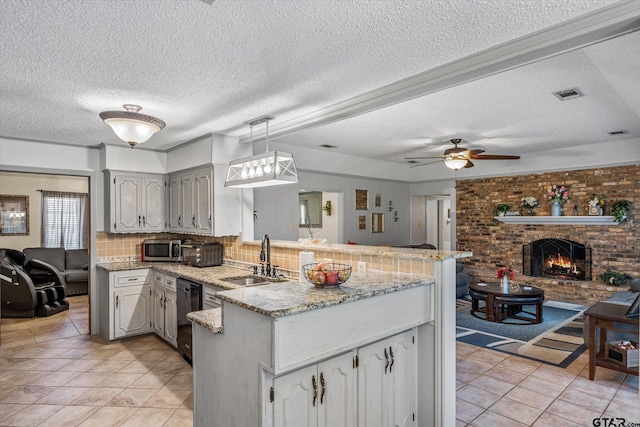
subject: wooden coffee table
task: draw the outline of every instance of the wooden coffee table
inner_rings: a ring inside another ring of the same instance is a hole
[[[542,289],[530,286],[520,286],[519,290],[515,291],[504,292],[500,283],[475,283],[470,285],[469,293],[472,299],[471,315],[488,321],[497,322],[502,322],[508,319],[519,319],[534,324],[543,322],[543,312],[542,308],[544,300],[544,292]],[[535,317],[520,315],[522,306],[533,305],[536,311]],[[479,301],[485,301],[485,307],[480,307]],[[484,317],[477,316],[477,313],[483,313]]]

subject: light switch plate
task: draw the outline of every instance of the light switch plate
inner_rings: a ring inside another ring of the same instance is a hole
[[[358,262],[358,272],[362,272],[362,273],[366,272],[367,269],[366,262]]]

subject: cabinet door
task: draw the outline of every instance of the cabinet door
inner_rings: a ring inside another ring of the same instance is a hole
[[[140,230],[142,224],[141,205],[141,193],[142,189],[141,178],[121,175],[116,175],[114,181],[114,198],[112,202],[115,206],[113,222],[114,230],[121,232],[131,232]]]
[[[417,407],[417,389],[416,376],[417,372],[416,347],[413,343],[413,331],[407,331],[407,332],[394,336],[388,339],[388,349],[391,360],[390,369],[390,374],[388,378],[391,382],[388,387],[391,391],[389,404],[390,406],[391,426],[396,427],[414,426],[413,417]]]
[[[195,217],[196,213],[195,209],[196,181],[196,174],[187,174],[182,177],[181,183],[182,215],[182,230],[186,232],[191,232],[195,231]]]
[[[126,336],[151,332],[151,299],[152,301],[151,288],[148,284],[143,286],[133,286],[120,288],[114,291],[113,297],[114,317],[114,337],[118,338]]]
[[[357,352],[353,351],[318,364],[319,391],[318,420],[318,427],[355,427],[357,418],[357,371],[354,367],[354,359]]]
[[[165,322],[164,329],[164,336],[165,340],[177,348],[177,293],[173,291],[165,290],[164,299],[164,318]]]
[[[165,307],[164,292],[163,288],[159,287],[154,287],[153,295],[152,312],[152,324],[153,332],[159,336],[164,338],[165,332]]]
[[[165,231],[165,205],[166,195],[165,180],[162,178],[143,178],[142,181],[142,216],[142,228],[146,231]]]
[[[212,216],[213,208],[212,204],[213,194],[212,170],[209,168],[196,173],[196,210],[195,214],[196,222],[196,232],[209,234],[213,232],[212,223],[213,219]]]
[[[390,391],[387,386],[387,378],[390,362],[388,352],[386,345],[387,341],[383,340],[358,349],[359,364],[358,371],[358,427],[387,427],[389,418],[388,411],[389,406],[388,402]]]
[[[182,199],[181,195],[182,191],[181,176],[171,176],[169,179],[169,229],[172,231],[180,231],[182,227]]]
[[[283,427],[313,427],[317,426],[317,407],[319,403],[319,379],[317,375],[317,365],[298,370],[274,379],[274,405],[273,409],[274,419],[274,426]],[[314,388],[314,380],[317,387]]]

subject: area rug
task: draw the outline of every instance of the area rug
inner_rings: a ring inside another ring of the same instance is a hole
[[[549,301],[545,302],[543,308],[543,322],[536,324],[527,324],[516,322],[509,324],[486,321],[470,315],[470,302],[459,299],[457,303],[456,320],[456,340],[463,342],[561,367],[566,367],[586,350],[582,336],[582,313],[588,307]]]

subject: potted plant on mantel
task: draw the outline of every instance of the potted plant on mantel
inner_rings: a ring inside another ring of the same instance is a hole
[[[621,200],[616,202],[612,205],[611,214],[615,219],[618,223],[622,222],[628,218],[628,213],[633,207],[631,202],[627,200]]]

